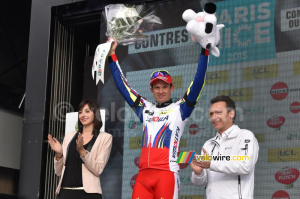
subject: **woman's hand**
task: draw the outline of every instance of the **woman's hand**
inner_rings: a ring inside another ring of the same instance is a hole
[[[115,54],[116,49],[118,44],[117,45],[117,41],[115,37],[113,38],[114,42],[113,40],[112,45],[109,53],[107,54],[110,56],[114,54]],[[108,39],[106,42],[106,43],[109,42],[110,38],[109,36]]]
[[[61,158],[63,155],[62,145],[60,143],[55,137],[52,137],[49,133],[48,136],[48,144],[49,142],[51,149],[57,154],[55,155],[59,157],[57,158]]]

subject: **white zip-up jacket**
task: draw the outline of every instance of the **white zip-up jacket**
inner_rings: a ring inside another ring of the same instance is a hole
[[[226,156],[230,156],[232,160],[233,156],[249,156],[249,160],[243,161],[229,161],[225,160],[219,161],[211,161],[210,169],[204,169],[200,175],[196,175],[193,171],[191,179],[192,183],[196,185],[206,185],[206,199],[253,199],[254,189],[254,176],[255,164],[257,160],[259,148],[257,140],[251,131],[244,129],[240,129],[237,125],[233,125],[228,129],[220,135],[219,133],[211,139],[205,142],[203,147],[209,155],[219,156],[217,157]]]

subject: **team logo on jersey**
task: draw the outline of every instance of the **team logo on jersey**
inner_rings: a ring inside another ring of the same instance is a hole
[[[179,140],[179,136],[180,128],[177,126],[176,130],[175,135],[173,146],[173,150],[172,157],[175,158],[177,157],[177,153]]]
[[[167,121],[169,116],[164,116],[166,117],[149,117],[145,120],[148,122],[158,122]]]
[[[171,110],[162,111],[158,114],[161,115],[163,115],[168,114],[174,111],[172,110],[174,109],[169,109]]]
[[[151,112],[148,110],[146,110],[145,113],[151,115],[155,114],[153,113],[155,112]]]

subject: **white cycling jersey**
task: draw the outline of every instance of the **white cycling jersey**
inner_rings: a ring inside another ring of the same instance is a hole
[[[194,79],[182,99],[173,104],[171,100],[162,104],[154,104],[148,101],[137,93],[135,90],[130,87],[119,65],[116,55],[113,55],[108,58],[111,71],[118,89],[128,104],[134,109],[136,114],[143,124],[143,142],[142,146],[139,166],[140,170],[149,168],[156,169],[166,170],[174,172],[179,172],[179,167],[177,162],[177,153],[179,149],[179,145],[181,136],[188,118],[192,112],[200,95],[201,91],[204,86],[204,82],[208,61],[208,51],[202,49],[196,73]]]

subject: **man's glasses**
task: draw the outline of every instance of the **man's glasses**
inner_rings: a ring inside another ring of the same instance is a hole
[[[154,71],[151,75],[151,79],[153,79],[159,76],[159,75],[162,76],[170,76],[169,72],[165,70],[160,70],[158,71]]]

